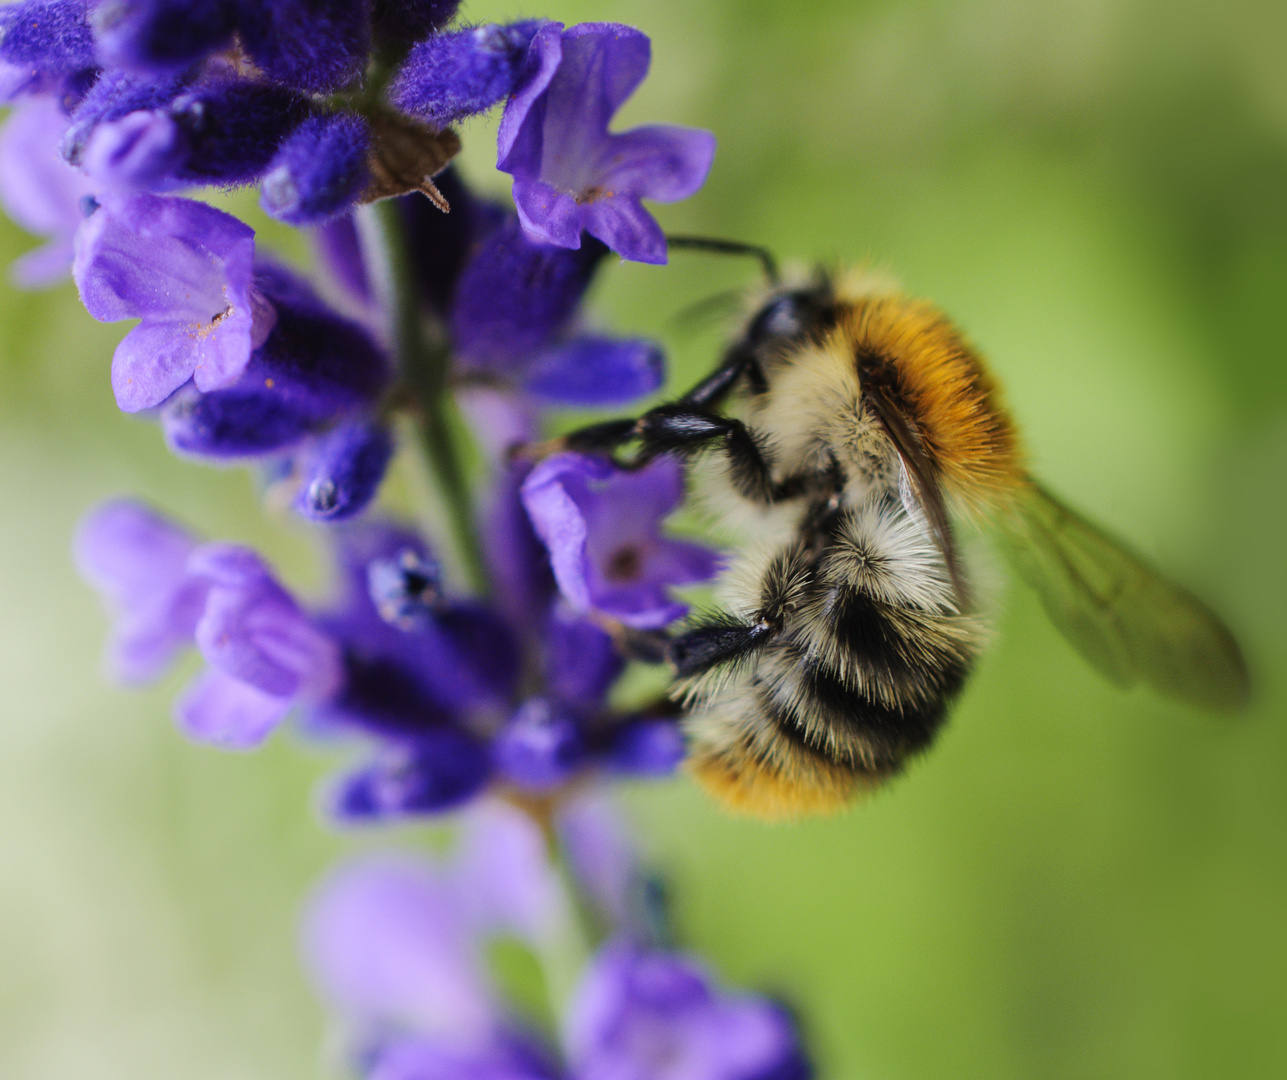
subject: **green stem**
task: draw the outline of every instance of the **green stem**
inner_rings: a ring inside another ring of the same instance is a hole
[[[404,223],[396,199],[386,199],[371,206],[376,224],[391,318],[395,358],[404,383],[414,397],[416,406],[415,425],[424,458],[443,503],[450,545],[467,587],[481,596],[488,589],[488,577],[476,529],[472,501],[455,432],[462,429],[453,422],[453,404],[448,387],[449,348],[443,335],[430,335],[420,301]]]

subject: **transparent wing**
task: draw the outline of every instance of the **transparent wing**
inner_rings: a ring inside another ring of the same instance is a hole
[[[1126,687],[1140,680],[1162,694],[1210,709],[1233,710],[1245,705],[1249,690],[1247,667],[1235,639],[1218,617],[1188,591],[1161,576],[1133,553],[1032,482],[1017,502],[1014,513],[1003,523],[1003,546],[1018,574],[1038,593],[1052,622],[1086,660],[1113,682]]]

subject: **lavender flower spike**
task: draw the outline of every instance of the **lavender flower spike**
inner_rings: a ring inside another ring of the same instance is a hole
[[[103,322],[141,316],[142,322],[127,334],[115,351],[111,380],[119,408],[132,413],[158,405],[191,378],[202,392],[218,389],[235,382],[247,365],[252,351],[265,341],[275,321],[275,312],[253,287],[254,231],[228,214],[196,201],[139,194],[109,200],[86,221],[77,237],[73,274],[89,314]]]
[[[561,23],[549,23],[537,32],[530,47],[525,81],[507,103],[498,133],[498,168],[513,175],[513,196],[524,230],[535,239],[565,247],[578,248],[583,229],[626,259],[651,263],[666,263],[666,237],[639,200],[678,201],[694,193],[704,182],[714,157],[715,139],[709,132],[674,126],[649,126],[614,135],[607,130],[611,117],[645,77],[650,61],[650,40],[638,30],[620,24],[587,23],[564,30]]]
[[[594,610],[638,629],[658,629],[685,615],[686,607],[668,597],[668,586],[699,582],[714,576],[719,556],[705,547],[660,536],[659,523],[683,501],[682,466],[666,457],[639,471],[620,472],[604,459],[566,453],[550,457],[537,466],[523,483],[522,498],[534,527],[548,549],[554,574],[563,595],[577,611]]]

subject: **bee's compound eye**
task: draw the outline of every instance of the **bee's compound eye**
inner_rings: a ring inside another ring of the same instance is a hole
[[[796,295],[788,293],[774,298],[756,315],[748,329],[748,337],[755,343],[771,338],[799,336],[804,330],[804,313],[800,300]]]

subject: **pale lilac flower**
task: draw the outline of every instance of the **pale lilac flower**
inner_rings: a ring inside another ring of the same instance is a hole
[[[68,120],[51,98],[33,98],[21,101],[9,116],[0,135],[0,197],[6,213],[29,232],[47,237],[46,245],[18,258],[10,270],[16,283],[27,288],[41,288],[54,284],[70,271],[73,255],[73,238],[84,217],[85,200],[93,191],[92,181],[63,161],[58,148]]]

